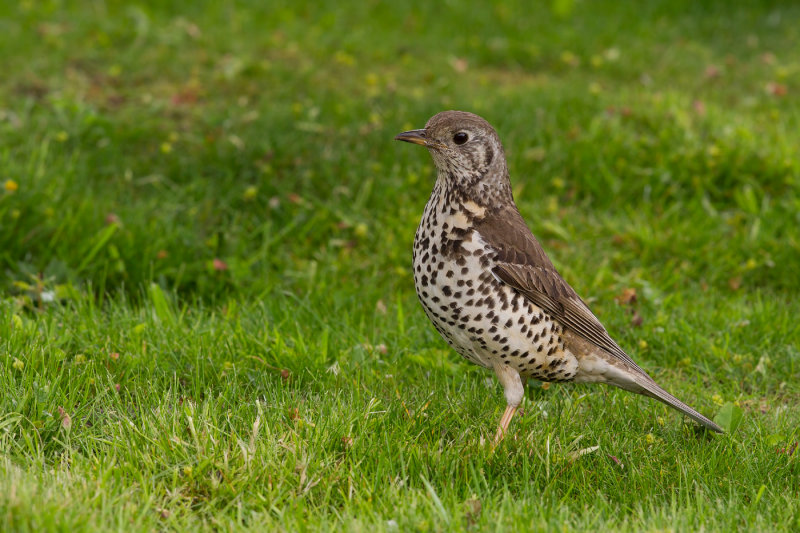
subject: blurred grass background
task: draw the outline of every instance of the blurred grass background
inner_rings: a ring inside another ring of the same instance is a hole
[[[9,529],[50,527],[233,528],[241,527],[326,528],[414,529],[532,527],[663,529],[798,526],[796,458],[787,452],[797,437],[800,224],[799,6],[783,2],[508,2],[504,3],[268,2],[128,2],[13,1],[0,5],[0,186],[0,410],[6,487],[0,505]],[[563,274],[626,348],[677,395],[712,416],[721,405],[744,410],[742,430],[715,442],[690,438],[677,422],[651,428],[662,407],[615,392],[577,387],[532,388],[530,413],[551,403],[559,414],[521,416],[507,456],[488,457],[476,442],[494,426],[503,398],[498,388],[448,350],[415,304],[409,266],[412,236],[435,177],[428,155],[391,140],[443,109],[473,110],[491,122],[504,140],[519,208]],[[581,460],[554,482],[577,437],[598,441],[603,451]],[[687,457],[699,457],[700,484],[687,481]],[[379,426],[356,423],[378,404],[382,404]],[[638,296],[634,305],[618,305],[614,299],[632,287]],[[185,426],[198,412],[204,412],[206,432]],[[228,451],[203,443],[216,435],[232,443]],[[622,457],[627,451],[625,478],[608,457]],[[104,503],[96,503],[85,481],[96,482]],[[269,438],[254,428],[255,420],[272,428]],[[329,418],[322,430],[300,422]],[[58,409],[72,414],[69,429]]]
[[[421,154],[410,154],[387,141],[405,126],[419,127],[439,109],[462,108],[485,114],[504,136],[522,208],[536,230],[568,225],[572,216],[531,216],[546,207],[587,212],[576,225],[595,226],[594,218],[612,208],[624,217],[668,216],[692,208],[727,241],[751,235],[731,259],[732,270],[752,259],[769,267],[749,273],[759,284],[798,287],[792,270],[798,244],[791,231],[797,224],[797,109],[791,92],[800,74],[787,45],[795,42],[791,8],[660,3],[624,7],[601,4],[540,4],[399,6],[372,2],[362,6],[199,2],[178,12],[160,4],[36,2],[6,5],[2,36],[8,73],[0,83],[3,100],[3,174],[21,186],[0,203],[2,262],[10,280],[39,271],[56,283],[93,284],[97,290],[123,288],[133,294],[151,280],[182,293],[208,298],[230,290],[267,291],[283,283],[303,285],[309,259],[365,277],[407,266],[407,247],[432,178]],[[708,230],[699,237],[674,235],[667,253],[693,262],[688,279],[706,275],[724,283],[729,275],[708,268]],[[214,256],[229,264],[225,275],[212,269]]]

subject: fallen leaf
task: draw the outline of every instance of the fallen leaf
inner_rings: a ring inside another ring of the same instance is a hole
[[[67,431],[71,430],[72,423],[70,415],[66,412],[64,408],[58,405],[58,411],[61,422],[61,426]]]
[[[771,82],[766,85],[765,89],[767,93],[773,96],[780,97],[786,96],[788,90],[786,85],[774,82]]]
[[[699,100],[695,100],[693,103],[693,108],[696,114],[700,116],[705,116],[706,114],[706,107],[703,101]]]
[[[174,106],[178,106],[186,104],[192,104],[196,103],[198,99],[198,95],[197,91],[191,89],[187,89],[179,92],[175,94],[171,97],[171,104]]]
[[[462,58],[452,58],[450,62],[451,66],[456,72],[461,73],[465,72],[468,68],[468,63],[466,59]]]
[[[637,302],[637,292],[635,288],[626,288],[614,299],[621,305],[631,305]]]
[[[788,446],[784,448],[778,448],[777,453],[781,454],[785,454],[791,457],[798,447],[798,442],[796,441],[790,446]]]
[[[706,78],[711,79],[712,79],[716,78],[720,76],[720,70],[717,66],[713,65],[708,65],[705,70],[704,74]]]
[[[589,447],[569,453],[568,456],[571,461],[575,461],[582,456],[590,454],[598,450],[601,447],[598,445]]]

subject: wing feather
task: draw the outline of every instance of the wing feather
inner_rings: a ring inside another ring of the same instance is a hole
[[[533,303],[549,314],[565,327],[630,366],[641,371],[638,366],[617,344],[609,335],[604,327],[575,292],[555,270],[532,266],[498,262],[491,271],[495,276],[518,291]]]
[[[645,373],[613,340],[599,321],[573,289],[560,275],[516,209],[504,208],[483,220],[476,228],[481,236],[495,251],[495,263],[491,270],[494,276],[521,293],[526,298],[549,314],[569,330],[640,372]]]
[[[631,376],[632,381],[628,383],[612,383],[625,389],[652,397],[682,412],[711,430],[718,432],[723,431],[719,426],[670,394],[655,383],[616,343],[583,301],[566,281],[559,274],[515,208],[507,207],[494,212],[492,217],[487,217],[475,228],[483,239],[494,251],[494,265],[490,268],[494,277],[514,289],[554,318],[567,330],[623,363],[634,371]]]

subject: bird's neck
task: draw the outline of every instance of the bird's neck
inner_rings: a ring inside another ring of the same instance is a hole
[[[434,196],[440,196],[445,203],[452,206],[458,203],[462,204],[468,202],[478,205],[488,210],[498,207],[509,205],[514,205],[514,201],[507,169],[503,164],[502,168],[491,168],[486,172],[480,175],[467,177],[458,174],[452,171],[443,169],[438,171],[437,180],[434,190]]]

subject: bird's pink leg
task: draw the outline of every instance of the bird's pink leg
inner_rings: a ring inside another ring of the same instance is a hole
[[[508,427],[517,409],[517,406],[507,405],[507,406],[498,426],[493,442],[493,447],[496,447],[503,439],[508,429]]]
[[[498,363],[494,368],[496,374],[504,389],[507,406],[501,420],[494,438],[492,446],[493,448],[501,442],[516,411],[521,402],[524,395],[524,387],[522,379],[517,371],[502,363]]]

